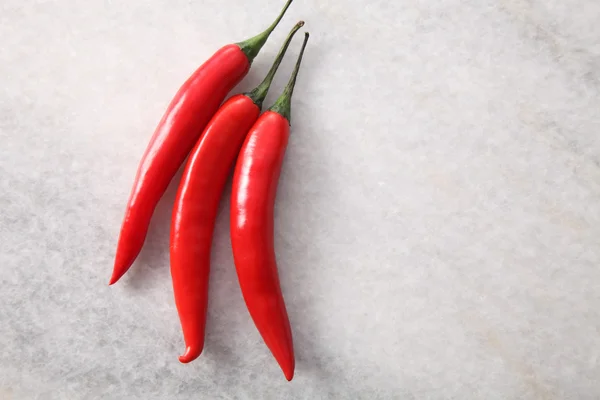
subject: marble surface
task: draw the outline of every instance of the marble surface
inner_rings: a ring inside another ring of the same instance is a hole
[[[287,383],[257,333],[244,306],[233,267],[228,234],[228,188],[215,232],[206,347],[202,357],[188,366],[176,361],[183,347],[168,269],[169,220],[177,178],[156,210],[144,251],[125,278],[112,288],[108,286],[118,231],[137,163],[169,100],[188,75],[220,46],[252,36],[269,24],[283,0],[28,1],[2,0],[0,12],[0,399],[575,399],[600,399],[600,3],[595,0],[331,1],[297,0],[256,60],[251,72],[235,92],[253,87],[265,73],[289,28],[302,18],[311,34],[293,103],[292,134],[277,197],[276,246],[283,289],[293,329],[297,360],[296,377]],[[266,102],[272,103],[287,79],[302,39],[297,35]]]

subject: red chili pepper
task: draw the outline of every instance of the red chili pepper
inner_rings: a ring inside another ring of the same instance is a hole
[[[234,174],[230,214],[230,229],[234,260],[243,297],[253,320],[264,341],[279,364],[287,380],[291,380],[294,374],[295,362],[291,329],[280,286],[274,249],[274,204],[281,167],[288,141],[290,120],[291,99],[296,79],[309,34],[306,33],[303,45],[291,78],[283,93],[269,110],[261,115],[248,134],[239,155]]]
[[[248,72],[252,62],[293,0],[288,0],[282,11],[270,27],[262,33],[243,42],[227,45],[221,48],[192,74],[175,95],[155,131],[139,165],[127,206],[119,237],[112,276],[109,285],[114,284],[125,274],[137,257],[143,245],[154,209],[177,171],[194,145],[206,125],[217,110],[225,97],[242,79]]]
[[[200,356],[204,345],[212,237],[220,199],[229,174],[248,131],[259,117],[262,104],[277,70],[294,35],[305,24],[301,20],[290,32],[270,70],[261,84],[251,92],[234,96],[222,105],[210,121],[188,159],[177,194],[172,218],[170,254],[171,270],[175,298],[187,351],[178,359],[183,363],[187,363]]]

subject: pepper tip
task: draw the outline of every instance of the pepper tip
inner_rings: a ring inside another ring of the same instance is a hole
[[[292,369],[293,370],[284,371],[284,373],[285,377],[288,382],[292,380],[294,375],[294,370]]]
[[[180,356],[178,358],[181,363],[186,364],[194,360],[198,357],[199,357],[202,352],[202,348],[197,349],[193,349],[191,346],[187,346],[184,354]]]
[[[118,281],[119,278],[114,274],[113,274],[110,279],[109,284],[109,286],[111,286]]]

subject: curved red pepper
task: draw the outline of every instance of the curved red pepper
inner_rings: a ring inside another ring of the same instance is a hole
[[[251,129],[244,143],[237,162],[234,174],[230,214],[230,229],[233,252],[238,278],[245,302],[252,318],[263,339],[282,369],[286,379],[291,380],[294,374],[295,362],[291,329],[279,282],[274,246],[274,204],[281,167],[288,142],[291,98],[296,78],[309,35],[307,33],[291,79],[283,93],[272,107],[260,117]]]
[[[204,343],[212,237],[220,199],[229,174],[247,133],[259,116],[262,103],[280,63],[294,34],[305,24],[301,21],[292,29],[263,82],[253,92],[234,96],[224,103],[211,120],[191,153],[185,168],[175,201],[171,229],[170,260],[175,300],[181,323],[187,351],[178,359],[183,363],[187,363],[198,357],[202,352]]]
[[[196,70],[175,95],[155,131],[139,165],[127,206],[118,241],[113,271],[109,285],[114,284],[125,274],[137,257],[144,243],[151,218],[155,208],[170,182],[209,121],[225,97],[242,79],[248,72],[252,62],[293,0],[289,0],[273,24],[264,32],[244,42],[227,45],[217,51],[212,57]]]

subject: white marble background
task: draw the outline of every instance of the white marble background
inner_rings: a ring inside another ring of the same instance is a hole
[[[191,365],[180,365],[176,356],[184,350],[168,270],[168,229],[176,181],[157,209],[144,251],[125,278],[115,287],[107,287],[119,226],[137,163],[155,126],[175,91],[193,70],[223,44],[243,40],[266,27],[284,0],[0,1],[0,399],[578,399],[600,399],[600,3],[596,0],[400,0],[297,0],[258,58],[251,73],[235,92],[258,84],[292,24],[303,18],[311,35],[293,104],[292,133],[277,200],[276,245],[282,284],[293,328],[297,358],[296,378],[288,384],[256,332],[242,301],[232,263],[225,198],[215,237],[207,338],[204,354]],[[301,42],[298,34],[266,103],[272,103],[287,79]]]

